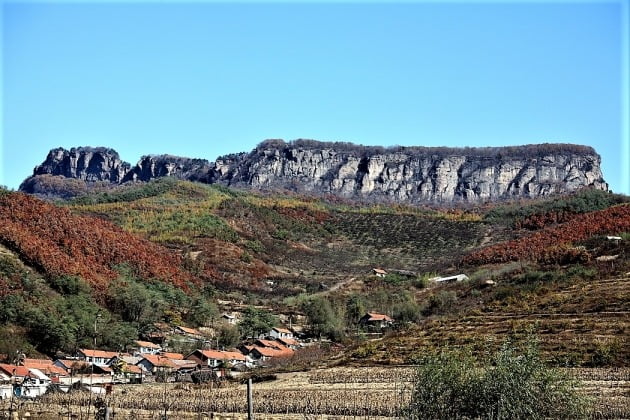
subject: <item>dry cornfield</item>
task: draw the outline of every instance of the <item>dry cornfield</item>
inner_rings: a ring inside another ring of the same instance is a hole
[[[313,418],[324,419],[357,418],[397,418],[409,400],[413,375],[413,368],[335,368],[305,372],[278,374],[278,380],[254,384],[254,410],[257,419],[279,419],[283,420]],[[222,388],[176,384],[117,385],[112,394],[104,397],[104,401],[112,410],[114,419],[136,419],[140,420],[159,419],[177,419],[211,419],[234,420],[246,418],[246,386],[239,384],[230,384]],[[607,419],[630,418],[630,383],[628,379],[630,369],[571,369],[570,374],[583,383],[583,390],[594,399],[593,419]],[[30,419],[94,419],[94,407],[87,408],[97,398],[85,391],[68,394],[51,394],[33,402],[23,403],[21,411],[29,410]],[[2,410],[7,411],[9,401],[2,401]]]

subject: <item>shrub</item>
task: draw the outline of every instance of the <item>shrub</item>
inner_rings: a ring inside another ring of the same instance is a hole
[[[570,419],[585,418],[589,402],[576,391],[575,382],[569,379],[558,370],[547,368],[541,359],[537,347],[532,344],[522,351],[508,342],[495,354],[491,362],[483,366],[478,366],[478,361],[468,351],[445,351],[438,354],[425,357],[417,370],[411,402],[406,411],[406,417],[410,419],[522,419]]]
[[[428,304],[423,311],[423,315],[427,316],[433,314],[443,314],[447,312],[453,308],[457,300],[457,294],[453,291],[440,291],[429,298]]]

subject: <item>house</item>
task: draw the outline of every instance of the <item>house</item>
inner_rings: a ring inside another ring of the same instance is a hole
[[[376,275],[378,277],[386,277],[387,273],[388,272],[384,270],[379,268],[373,268],[372,270],[372,274]]]
[[[393,324],[394,320],[390,317],[386,315],[372,312],[373,313],[368,313],[359,319],[359,324],[363,326],[381,329],[384,328],[389,327]]]
[[[151,342],[145,341],[135,341],[138,350],[136,351],[142,355],[147,354],[155,354],[159,353],[162,349],[160,345]]]
[[[52,365],[53,361],[49,359],[43,359],[25,358],[21,358],[17,364],[19,365],[32,367],[35,368],[42,366]]]
[[[161,322],[157,322],[153,324],[154,329],[150,332],[143,335],[143,338],[152,342],[157,343],[164,345],[168,336],[168,335],[172,333],[172,329],[167,323]]]
[[[285,347],[295,350],[302,346],[301,345],[297,340],[296,340],[292,338],[277,338],[276,341],[281,344]]]
[[[110,360],[114,357],[118,355],[118,352],[113,352],[100,350],[84,349],[80,349],[77,354],[80,359],[88,363],[91,363],[98,366],[106,366]]]
[[[142,359],[142,357],[123,354],[112,358],[109,362],[109,367],[114,375],[114,380],[126,383],[138,384],[143,382],[145,374],[142,368],[137,365]]]
[[[58,359],[53,362],[53,366],[59,367],[65,370],[69,374],[88,371],[91,365],[83,360],[75,359]]]
[[[253,347],[249,353],[249,357],[257,364],[263,364],[264,362],[274,358],[285,358],[293,356],[294,352],[292,349],[284,347],[283,349],[280,349],[268,347]]]
[[[256,339],[254,342],[253,346],[256,347],[265,347],[274,348],[279,350],[283,348],[284,346],[276,340]]]
[[[429,280],[433,281],[437,283],[454,282],[458,282],[470,279],[467,275],[463,274],[459,274],[457,275],[445,277],[434,277]]]
[[[166,373],[171,372],[177,370],[177,366],[169,359],[163,356],[146,354],[136,365],[139,366],[149,372],[153,374]]]
[[[220,367],[223,363],[227,363],[233,366],[239,364],[243,364],[247,363],[247,359],[242,353],[234,351],[201,350],[196,350],[188,355],[185,359],[195,361],[200,366],[214,368]]]
[[[274,339],[281,338],[293,338],[293,334],[290,330],[283,328],[273,327],[275,328],[272,328],[269,334],[269,336],[273,337]]]
[[[39,370],[35,368],[28,368],[24,366],[20,366],[7,364],[0,364],[0,373],[2,373],[4,378],[9,377],[12,383],[21,384],[14,389],[15,395],[28,398],[34,398],[42,395],[45,393],[52,382],[51,379]]]
[[[21,382],[30,375],[29,369],[23,366],[19,366],[10,364],[0,364],[0,373],[3,373],[4,375],[9,377],[11,381],[16,382]]]
[[[48,377],[52,382],[56,383],[60,383],[60,378],[64,378],[68,377],[68,372],[63,368],[55,365],[52,360],[44,359],[25,359],[21,362],[24,367],[31,369],[36,369]]]
[[[223,314],[221,317],[224,322],[231,325],[236,325],[237,323],[237,319],[235,316],[228,314]]]
[[[144,379],[144,373],[141,367],[136,365],[130,364],[125,364],[122,369],[122,374],[125,379],[127,383],[134,384],[141,384]]]
[[[203,338],[203,334],[198,330],[197,329],[180,326],[175,327],[175,333],[178,334],[186,336],[192,338]]]
[[[198,364],[197,362],[193,360],[181,359],[171,359],[171,361],[175,366],[176,364],[176,370],[179,374],[184,373],[189,373],[197,369],[198,368]]]
[[[52,382],[51,378],[46,375],[38,369],[34,368],[30,368],[28,377],[25,378],[22,383],[18,392],[19,396],[27,398],[35,398],[45,394]]]

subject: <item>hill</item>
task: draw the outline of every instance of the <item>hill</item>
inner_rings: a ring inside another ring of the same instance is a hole
[[[627,365],[628,257],[629,199],[594,189],[553,198],[453,209],[377,204],[361,205],[331,197],[327,200],[293,194],[255,193],[164,177],[147,183],[125,185],[102,192],[95,192],[67,202],[51,204],[20,193],[3,192],[0,197],[0,242],[5,249],[0,256],[0,278],[6,291],[0,299],[1,334],[22,338],[14,344],[35,352],[70,351],[93,340],[93,321],[99,312],[111,327],[99,340],[104,347],[115,348],[150,333],[156,321],[209,328],[221,311],[243,311],[249,304],[267,309],[285,321],[291,320],[306,333],[326,336],[348,344],[347,361],[362,363],[407,363],[423,352],[442,345],[473,345],[482,352],[485,339],[521,333],[537,324],[548,359],[560,364]],[[358,318],[367,310],[388,314],[397,320],[397,329],[375,342],[355,335]],[[466,273],[471,279],[460,283],[438,284],[428,280],[430,276]],[[384,279],[370,274],[376,266],[390,272]],[[607,240],[606,235],[621,236],[620,240]]]

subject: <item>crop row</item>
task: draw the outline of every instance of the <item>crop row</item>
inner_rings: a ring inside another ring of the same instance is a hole
[[[408,383],[413,381],[415,373],[415,368],[370,368],[368,369],[346,369],[324,370],[314,371],[309,373],[309,383],[316,384],[362,384],[385,383]]]
[[[310,415],[379,416],[397,416],[400,412],[400,408],[407,404],[409,395],[402,392],[372,389],[330,390],[280,390],[260,389],[253,392],[254,412],[265,414],[282,414],[297,413]],[[145,389],[131,393],[114,393],[104,399],[105,404],[113,409],[158,411],[167,410],[172,413],[207,412],[230,413],[243,413],[247,408],[246,391],[242,388],[182,390],[170,390],[166,392],[155,389]],[[44,404],[85,407],[93,401],[93,397],[86,393],[59,394],[46,395],[40,402]]]

